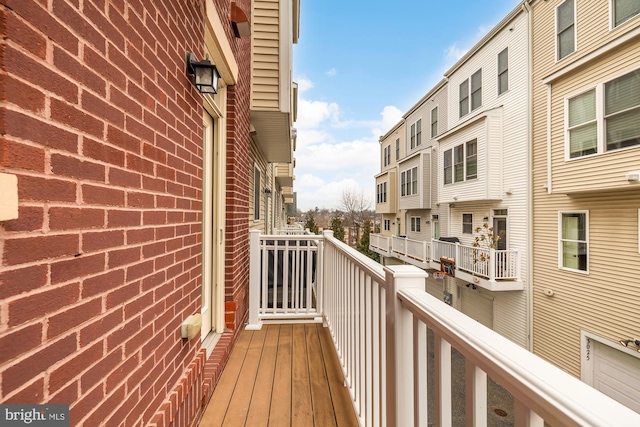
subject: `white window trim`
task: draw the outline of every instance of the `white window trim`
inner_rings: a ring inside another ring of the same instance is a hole
[[[435,138],[438,136],[439,132],[439,112],[437,104],[435,107],[431,109],[429,114],[430,120],[430,135],[431,139]],[[435,120],[436,127],[436,131],[434,135],[432,129],[434,124],[433,119],[433,111],[436,110],[436,122]]]
[[[640,70],[640,67],[636,66],[635,67],[624,70],[612,75],[606,76],[609,78],[587,88],[582,88],[578,91],[569,94],[564,100],[564,116],[563,120],[565,145],[564,150],[564,158],[566,162],[588,158],[631,149],[639,149],[640,145],[631,146],[608,151],[606,151],[606,134],[604,122],[604,85],[621,77],[636,71]],[[596,92],[596,112],[597,134],[597,152],[593,154],[570,158],[570,143],[568,125],[568,116],[569,100],[589,91],[595,88]]]
[[[410,228],[411,232],[420,233],[421,233],[421,217],[412,216],[411,218],[410,216]]]
[[[565,271],[578,273],[588,275],[589,273],[590,263],[589,261],[590,257],[589,224],[589,210],[562,210],[558,212],[558,268]],[[585,234],[587,247],[587,251],[586,255],[587,259],[587,269],[585,270],[574,269],[563,266],[562,259],[563,255],[562,248],[562,214],[585,214]]]
[[[496,57],[496,88],[498,92],[498,97],[499,97],[506,93],[510,91],[509,69],[510,71],[509,62],[509,50],[508,46],[501,50]],[[499,59],[501,54],[506,51],[507,53],[507,67],[505,71],[507,74],[507,88],[503,92],[499,92],[500,90],[500,77],[501,73],[499,71],[499,63],[500,65]]]
[[[558,26],[558,8],[568,0],[564,0],[555,8],[554,15],[554,32],[555,62],[559,62],[573,55],[577,52],[578,48],[578,40],[577,36],[578,32],[577,5],[578,0],[574,0],[574,47],[573,51],[564,57],[560,59],[559,57],[558,44],[558,34],[557,30]]]
[[[254,163],[254,175],[253,179],[254,185],[254,193],[253,191],[254,204],[253,208],[254,210],[253,221],[258,223],[261,219],[260,211],[261,207],[262,196],[261,191],[262,177],[262,173],[257,163]],[[258,179],[257,188],[256,190],[256,175]],[[257,200],[255,199],[257,195]]]
[[[639,16],[640,16],[640,13],[637,14],[632,16],[626,20],[622,22],[617,26],[615,24],[614,8],[614,4],[615,0],[609,0],[609,12],[610,20],[609,18],[610,27],[610,31],[612,31],[624,26],[626,24]]]
[[[461,230],[462,234],[473,234],[473,233],[474,226],[473,228],[474,221],[473,223],[474,219],[473,216],[474,216],[472,212],[466,212],[461,214]],[[471,232],[469,233],[465,233],[464,230],[464,224],[465,226],[464,217],[466,215],[471,215]]]

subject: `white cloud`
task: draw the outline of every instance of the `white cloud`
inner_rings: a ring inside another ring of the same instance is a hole
[[[339,109],[338,105],[335,103],[329,103],[321,101],[309,101],[301,98],[299,100],[298,115],[295,127],[299,129],[314,129],[319,127],[321,123],[329,119],[333,121],[338,121]]]
[[[459,46],[457,42],[447,47],[445,52],[447,60],[452,64],[456,62],[462,58],[476,43],[490,31],[494,27],[491,25],[486,25],[478,27],[477,31],[473,38],[463,44],[464,47]]]
[[[304,76],[301,76],[295,80],[298,85],[299,94],[305,92],[314,87],[313,82]]]
[[[330,77],[336,76],[337,74],[337,70],[334,68],[332,68],[325,73],[325,74]]]

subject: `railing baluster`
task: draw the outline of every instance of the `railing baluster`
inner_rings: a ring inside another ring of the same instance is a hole
[[[476,427],[487,427],[487,374],[469,360],[465,359],[465,384],[466,410],[465,414],[468,425]]]
[[[544,420],[538,415],[525,405],[517,399],[514,399],[514,425],[518,427],[544,427]]]
[[[452,426],[451,378],[451,345],[445,340],[434,332],[434,370],[435,392],[434,401],[435,399],[436,424],[444,427]]]
[[[427,381],[428,365],[427,328],[425,323],[420,321],[414,317],[414,373],[414,421],[414,426],[424,427],[428,427],[428,413],[427,409],[428,395],[428,385]]]

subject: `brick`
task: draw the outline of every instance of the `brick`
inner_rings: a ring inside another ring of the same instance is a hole
[[[156,103],[152,96],[147,93],[144,89],[132,82],[127,85],[127,92],[129,96],[138,102],[141,106],[145,107],[150,110],[154,109]],[[152,69],[149,63],[139,58],[143,58],[141,54],[137,54],[131,59],[134,61],[143,62],[138,64],[139,68],[145,70]]]
[[[143,246],[142,251],[143,249],[143,258],[153,258],[164,253],[166,249],[164,242],[156,242]]]
[[[127,195],[127,207],[151,208],[155,208],[155,200],[152,194],[136,192],[129,192]]]
[[[143,292],[154,288],[161,285],[165,280],[165,274],[162,270],[155,273],[155,274],[144,279],[142,283],[142,290]]]
[[[73,283],[62,287],[50,289],[39,293],[27,296],[9,303],[9,326],[14,326],[22,324],[30,320],[43,317],[47,314],[57,311],[65,307],[78,301],[79,293],[79,287],[77,283]]]
[[[82,152],[86,156],[92,159],[112,164],[118,166],[124,166],[124,152],[100,142],[98,142],[89,138],[83,138]]]
[[[113,85],[123,89],[126,87],[126,82],[127,80],[125,76],[119,69],[114,66],[102,56],[90,49],[85,49],[84,56],[85,63],[92,69],[97,71],[105,80]]]
[[[155,211],[147,211],[143,213],[143,225],[163,224],[167,223],[166,215],[166,211],[159,211],[153,210]]]
[[[121,50],[125,50],[125,41],[122,35],[109,21],[104,14],[104,5],[101,6],[99,11],[92,3],[86,2],[83,5],[83,11],[86,16],[99,31],[106,36],[107,40],[117,46]]]
[[[172,168],[161,165],[157,164],[159,165],[156,165],[156,175],[160,178],[162,178],[168,181],[173,181],[175,178],[175,170]]]
[[[105,120],[110,123],[120,128],[124,127],[124,113],[107,102],[103,99],[96,96],[87,91],[83,91],[81,96],[82,108],[86,111]]]
[[[88,298],[92,296],[110,291],[124,285],[124,270],[114,270],[91,278],[85,279],[82,285],[82,298]]]
[[[117,306],[125,303],[133,299],[139,295],[140,289],[140,282],[134,282],[121,287],[116,289],[108,293],[106,299],[106,306],[107,310],[111,309]]]
[[[71,7],[69,7],[65,0],[53,0],[53,14],[55,15],[81,37],[95,47],[102,53],[106,53],[105,41],[105,37],[100,34],[94,27],[93,23],[87,21],[83,16],[78,13]]]
[[[39,376],[45,372],[48,368],[72,354],[76,351],[76,338],[75,334],[49,344],[31,356],[15,364],[4,369],[2,376],[2,385],[3,395],[7,395],[32,379]]]
[[[103,78],[82,64],[73,57],[61,49],[54,46],[53,55],[53,63],[58,69],[66,74],[76,81],[85,86],[90,90],[104,97],[106,93],[106,83]]]
[[[121,186],[125,187],[136,188],[141,188],[141,180],[140,175],[132,172],[126,171],[119,169],[112,168],[109,172],[109,182],[112,184]]]
[[[91,252],[100,251],[109,248],[124,246],[124,230],[111,230],[109,231],[100,231],[83,233],[82,238],[82,248],[84,252]]]
[[[4,229],[7,231],[32,231],[41,230],[43,226],[44,216],[43,208],[35,206],[19,206],[18,219],[4,222]]]
[[[154,334],[154,330],[152,325],[147,326],[138,332],[134,335],[126,342],[124,347],[125,355],[129,356],[133,354],[145,343],[149,341]]]
[[[78,400],[78,387],[77,381],[69,384],[68,386],[61,389],[55,393],[49,396],[46,403],[55,404],[69,404],[69,402],[74,402]]]
[[[125,122],[125,128],[128,133],[138,138],[142,141],[153,142],[155,134],[154,130],[146,125],[127,115]],[[141,149],[141,146],[138,146],[138,150],[134,152],[139,153]]]
[[[11,330],[0,338],[0,346],[3,350],[0,354],[0,364],[16,358],[40,345],[42,341],[42,324],[38,323],[23,328]]]
[[[150,161],[142,157],[135,155],[131,153],[127,153],[126,160],[126,165],[129,170],[136,171],[145,174],[149,175],[153,175],[154,171],[154,164]]]
[[[115,329],[122,324],[123,318],[123,310],[120,308],[112,312],[105,314],[91,322],[91,323],[81,329],[79,341],[81,348],[95,341],[100,340],[98,345],[103,346],[103,338],[111,331]]]
[[[107,225],[112,228],[117,227],[137,226],[141,225],[141,213],[138,211],[116,210],[109,210],[108,213],[108,221]]]
[[[142,73],[140,69],[135,66],[133,62],[122,53],[122,49],[116,48],[113,44],[109,43],[107,51],[108,51],[108,57],[109,61],[117,67],[130,79],[140,84],[142,81]]]
[[[100,209],[82,208],[54,207],[49,209],[49,225],[51,230],[61,230],[84,229],[102,227],[104,226],[104,210]]]
[[[88,185],[82,185],[81,189],[82,193],[82,199],[86,205],[98,205],[115,206],[124,207],[125,193],[121,190],[108,187],[103,187]]]
[[[100,298],[95,298],[95,299],[84,302],[80,305],[73,307],[68,307],[62,312],[49,318],[47,326],[47,338],[50,339],[54,338],[86,322],[99,315],[102,311],[102,302]]]
[[[161,163],[166,162],[166,152],[150,143],[143,143],[143,156],[148,159]]]
[[[156,207],[158,208],[162,208],[171,209],[175,208],[176,203],[175,202],[175,197],[168,196],[156,195]]]
[[[59,128],[51,124],[43,122],[40,118],[31,117],[16,111],[8,110],[1,110],[4,115],[4,120],[0,125],[0,129],[7,135],[33,142],[46,147],[67,151],[72,153],[76,153],[78,149],[78,135]]]
[[[7,265],[13,265],[72,255],[78,253],[79,245],[79,239],[77,235],[57,235],[55,236],[41,236],[24,238],[6,239],[4,243],[4,260]]]
[[[143,372],[147,372],[150,370],[150,366],[153,361],[148,361],[144,364],[140,366],[140,359],[138,354],[133,354],[126,359],[123,363],[106,377],[107,392],[114,389],[125,381],[130,374],[132,374],[131,378],[135,377],[137,371],[143,370]],[[126,388],[130,390],[134,389],[138,386],[137,381],[133,381],[131,385]]]
[[[18,44],[23,48],[33,54],[43,59],[46,57],[46,38],[41,34],[36,31],[29,26],[14,13],[10,13],[7,9],[2,12],[2,19],[4,22],[4,29],[3,33],[6,38]]]
[[[38,378],[38,379],[22,388],[19,392],[7,398],[5,397],[3,400],[3,404],[24,404],[24,402],[29,402],[34,404],[38,404],[43,403],[44,393],[44,378]],[[47,402],[50,403],[56,403],[54,402]]]
[[[151,260],[135,264],[127,267],[126,278],[127,281],[130,281],[138,279],[142,277],[147,276],[153,273],[154,269],[154,264],[152,260]]]
[[[70,260],[61,261],[51,264],[51,283],[55,284],[78,279],[104,271],[105,267],[105,255],[102,253],[88,256],[86,255],[76,257]]]
[[[48,276],[48,269],[46,265],[36,265],[28,267],[12,270],[5,270],[0,273],[0,294],[4,298],[9,298],[13,296],[40,288],[46,285]]]
[[[45,161],[44,154],[44,149],[27,145],[19,142],[3,139],[0,142],[0,166],[15,169],[22,169],[40,172],[44,172]]]
[[[51,165],[53,173],[57,176],[71,177],[76,178],[104,182],[105,180],[105,166],[88,161],[84,161],[67,155],[57,154],[51,154]]]
[[[21,17],[29,22],[36,28],[59,45],[73,54],[77,54],[78,50],[78,39],[61,24],[45,9],[33,1],[15,0],[4,0],[3,4]]]
[[[51,101],[51,118],[81,131],[97,137],[102,137],[104,133],[104,123],[100,120],[63,101],[52,98]]]
[[[69,424],[72,426],[77,426],[81,425],[80,421],[103,401],[104,395],[103,387],[95,387],[90,393],[83,396],[72,404],[70,408],[70,417]],[[85,423],[84,425],[89,425]]]
[[[153,228],[144,228],[146,229],[134,230],[127,230],[127,244],[133,244],[146,242],[154,239],[155,233]]]
[[[74,357],[66,362],[62,365],[54,370],[49,376],[49,393],[53,393],[60,389],[70,381],[76,377],[92,365],[97,363],[103,357],[103,346],[101,341],[79,353]]]
[[[2,84],[4,96],[6,101],[19,107],[24,110],[27,110],[39,115],[44,114],[45,104],[45,96],[39,89],[24,83],[10,76],[4,76]]]
[[[140,328],[140,318],[132,318],[126,322],[123,326],[116,330],[111,333],[107,338],[107,348],[110,352],[112,349],[121,345],[130,337],[134,335]]]
[[[141,256],[139,247],[134,247],[118,250],[113,250],[108,253],[108,262],[109,268],[113,268],[124,265],[133,263],[140,260]]]

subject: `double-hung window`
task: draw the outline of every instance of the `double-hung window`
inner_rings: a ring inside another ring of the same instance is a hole
[[[466,143],[465,164],[466,162],[466,180],[473,179],[477,178],[477,140],[473,140]]]
[[[612,0],[612,27],[616,27],[629,20],[640,13],[640,3],[636,0]]]
[[[453,151],[454,163],[454,182],[460,182],[464,181],[464,148],[463,144],[458,146],[454,147]]]
[[[416,166],[401,173],[401,196],[407,196],[414,195],[418,193],[418,185],[417,187],[418,179],[418,170],[417,166]]]
[[[559,233],[559,268],[588,272],[588,211],[579,211],[577,212],[560,212],[559,215],[560,228]]]
[[[436,105],[431,111],[431,138],[435,138],[437,136],[438,132],[438,108]]]
[[[384,182],[377,185],[377,203],[386,203],[387,199],[387,193],[386,182]]]
[[[411,217],[410,220],[410,230],[413,232],[417,232],[418,234],[421,230],[420,226],[420,222],[421,218],[419,217]]]
[[[557,60],[560,60],[572,53],[576,50],[575,13],[575,0],[566,0],[556,8],[556,38]]]
[[[508,90],[508,48],[506,48],[498,54],[498,95],[500,95]]]
[[[477,152],[477,140],[473,140],[466,143],[456,146],[451,149],[444,151],[444,157],[443,161],[444,169],[444,184],[450,184],[456,182],[462,182],[466,180],[476,179],[478,177]]]
[[[416,125],[417,124],[413,123],[410,128],[410,148],[413,149],[416,147]]]
[[[420,145],[421,145],[421,119],[418,119],[416,122],[411,125],[410,130],[410,145],[411,149],[413,149]]]
[[[385,232],[386,231],[390,231],[390,220],[385,218],[383,224]]]
[[[256,221],[260,220],[261,200],[261,172],[257,165],[254,165],[254,204],[253,208],[254,212],[254,220]]]
[[[469,113],[469,83],[468,79],[462,82],[459,87],[459,117],[462,117]]]
[[[392,146],[388,145],[384,147],[383,152],[383,164],[384,166],[388,166],[391,162],[391,147]]]
[[[471,111],[472,111],[478,108],[482,105],[482,69],[480,69],[471,76]]]
[[[571,159],[593,154],[640,145],[640,69],[607,82],[598,84],[596,87],[567,99],[565,110],[567,158]]]
[[[443,161],[444,167],[444,184],[451,184],[453,181],[453,175],[452,154],[452,150],[451,149],[444,151],[444,157]]]
[[[400,157],[400,139],[398,138],[395,143],[395,160],[398,161]]]

